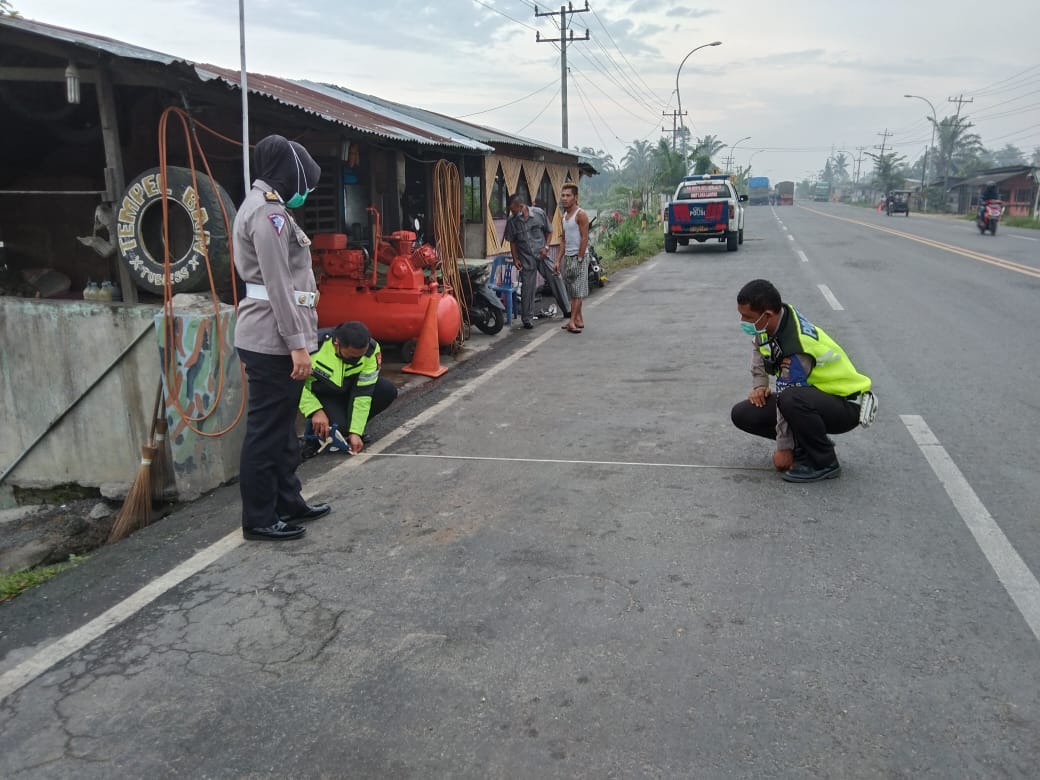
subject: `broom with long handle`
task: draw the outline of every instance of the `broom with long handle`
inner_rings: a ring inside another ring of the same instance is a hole
[[[108,544],[124,539],[135,531],[148,525],[151,521],[152,507],[151,468],[156,455],[155,436],[159,407],[162,395],[162,381],[160,378],[148,441],[141,449],[141,461],[136,475],[125,500],[116,518],[108,538]]]
[[[160,403],[157,407],[157,416],[155,422],[153,445],[156,450],[152,465],[153,473],[151,477],[151,495],[153,504],[161,504],[166,490],[174,481],[174,475],[167,444],[168,432],[168,425],[165,412],[165,405],[161,403],[163,386],[160,382]]]

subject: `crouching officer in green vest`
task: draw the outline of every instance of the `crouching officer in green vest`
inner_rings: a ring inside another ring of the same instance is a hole
[[[306,381],[301,395],[299,409],[308,420],[306,433],[309,440],[323,442],[332,438],[354,454],[361,452],[367,439],[365,429],[368,421],[389,407],[397,397],[398,391],[393,383],[379,376],[382,360],[381,348],[363,323],[349,320],[330,330],[319,331],[319,349],[311,354],[312,372]],[[317,447],[308,452],[305,447],[304,457],[316,454]]]
[[[777,441],[772,461],[784,480],[791,482],[812,482],[837,477],[841,472],[834,445],[827,435],[845,433],[860,425],[867,426],[873,421],[877,406],[869,377],[859,373],[843,349],[821,329],[814,325],[791,305],[783,303],[776,287],[766,280],[756,279],[746,284],[736,295],[742,330],[754,340],[751,368],[753,387],[747,399],[735,405],[731,413],[732,422],[743,431]],[[774,377],[774,388],[770,388],[769,376]]]

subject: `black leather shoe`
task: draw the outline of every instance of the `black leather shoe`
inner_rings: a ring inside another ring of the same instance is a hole
[[[243,528],[243,537],[248,540],[282,541],[298,539],[304,536],[306,532],[305,528],[299,526],[289,525],[279,520],[278,522],[268,527],[256,528]]]
[[[533,329],[533,323],[529,322],[523,322],[522,325],[524,329]]]
[[[307,521],[316,519],[328,514],[331,512],[331,506],[326,503],[321,504],[308,505],[304,511],[293,515],[279,516],[279,521],[286,523]]]
[[[814,482],[839,477],[841,468],[839,463],[836,461],[825,467],[817,468],[807,463],[798,463],[782,474],[782,478],[787,482],[803,483]]]

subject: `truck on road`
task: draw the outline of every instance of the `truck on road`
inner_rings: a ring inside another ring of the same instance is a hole
[[[748,190],[748,205],[769,205],[771,191],[769,177],[750,177],[747,182]]]
[[[777,183],[776,188],[776,201],[777,205],[793,205],[794,201],[794,197],[795,185],[793,181],[782,181]]]
[[[830,198],[831,185],[827,182],[821,181],[816,183],[813,193],[813,200],[817,202],[828,202]]]
[[[710,237],[726,243],[726,251],[736,251],[743,241],[744,223],[744,204],[748,199],[748,195],[737,195],[732,176],[726,174],[705,174],[684,177],[677,187],[672,200],[667,206],[664,213],[664,243],[666,252],[674,253],[679,245],[687,246],[692,238],[701,244]]]

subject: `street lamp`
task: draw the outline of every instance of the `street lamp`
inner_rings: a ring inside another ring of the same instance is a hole
[[[681,130],[685,131],[683,117],[681,102],[681,95],[679,89],[679,77],[682,67],[690,56],[695,52],[705,47],[721,45],[722,41],[715,41],[710,43],[698,46],[688,52],[681,62],[677,70],[676,77],[676,92],[678,107],[678,111],[680,126]],[[684,168],[686,165],[686,141],[685,132],[682,133],[683,140],[682,147]]]
[[[930,146],[926,151],[923,163],[922,173],[923,207],[927,212],[927,186],[928,170],[927,166],[928,160],[928,156],[930,149],[934,147],[934,135],[937,124],[935,109],[931,102],[926,98],[917,95],[905,94],[904,98],[912,98],[921,99],[929,105],[932,112],[932,120],[933,120]],[[944,198],[945,196],[945,186],[944,188]]]
[[[726,168],[726,172],[728,172],[732,164],[733,158],[733,153],[738,145],[742,142],[751,138],[751,136],[747,136],[740,139],[733,144],[730,148],[730,152],[727,158]]]

